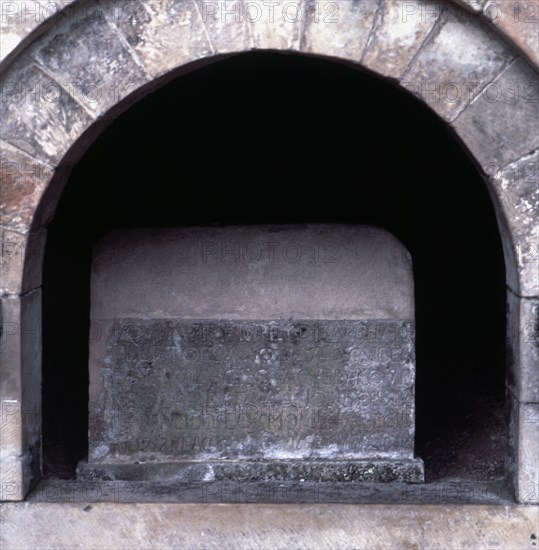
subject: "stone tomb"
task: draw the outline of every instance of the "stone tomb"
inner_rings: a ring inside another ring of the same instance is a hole
[[[344,481],[423,481],[423,462],[414,455],[415,322],[411,257],[399,241],[384,230],[368,226],[304,225],[300,226],[239,226],[216,228],[137,229],[113,231],[95,246],[92,268],[91,291],[89,445],[88,461],[80,462],[77,475],[82,479],[213,481],[218,480],[256,481],[279,480]]]

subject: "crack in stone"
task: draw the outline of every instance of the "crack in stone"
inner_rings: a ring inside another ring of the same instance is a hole
[[[134,62],[141,70],[147,81],[153,80],[153,77],[147,72],[143,63],[136,52],[129,43],[124,33],[120,30],[112,19],[103,5],[103,0],[98,0],[98,6],[103,15],[108,26],[114,34],[116,34],[122,45],[130,55]],[[142,2],[143,7],[146,2]]]
[[[200,11],[200,8],[197,0],[192,0],[193,5],[194,5],[198,15],[201,24],[209,44],[212,54],[216,54],[216,49],[212,40],[209,32],[205,22]]]
[[[530,300],[539,300],[539,295],[537,296],[529,296],[521,295],[514,291],[510,286],[506,285],[506,289],[512,294],[516,297],[521,299]]]
[[[511,167],[511,165],[517,164],[523,162],[525,162],[530,159],[534,156],[539,152],[539,147],[538,149],[534,149],[528,153],[527,153],[522,156],[517,160],[511,162],[505,166],[502,170],[502,172]]]
[[[364,63],[364,59],[370,47],[372,42],[375,40],[378,29],[382,26],[384,21],[383,14],[383,0],[377,0],[377,7],[373,19],[372,25],[359,62],[362,66]]]
[[[486,88],[495,82],[507,68],[515,62],[518,56],[510,57],[504,64],[500,72],[495,75],[494,78],[478,89],[473,95],[472,99],[468,103],[464,103],[462,107],[458,110],[457,114],[453,118],[448,121],[450,124],[454,123],[467,108],[477,100],[477,98],[481,96]]]
[[[309,14],[310,4],[310,0],[303,0],[303,6],[304,6],[303,10],[304,16],[301,21],[299,32],[298,48],[300,52],[305,51],[306,35],[307,25],[307,21]]]
[[[422,43],[408,64],[405,70],[401,75],[399,79],[399,83],[404,89],[404,80],[414,65],[416,60],[421,54],[425,48],[431,41],[440,31],[443,25],[442,18],[442,11],[438,15],[436,20],[432,27],[428,33],[425,37]]]
[[[0,300],[14,300],[21,299],[37,291],[42,289],[42,286],[40,286],[24,292],[22,293],[4,293],[0,295]]]
[[[539,402],[533,401],[522,401],[515,392],[513,387],[512,387],[507,384],[506,384],[505,388],[518,405],[538,405],[539,403]]]
[[[460,117],[468,108],[476,103],[482,95],[486,88],[499,80],[507,70],[509,70],[521,57],[517,55],[513,57],[509,57],[507,61],[495,77],[486,84],[476,93],[471,101],[459,112],[457,116],[448,122],[452,125],[457,122]],[[515,161],[512,161],[510,164]]]

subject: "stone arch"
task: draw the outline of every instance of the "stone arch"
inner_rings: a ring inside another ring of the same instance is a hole
[[[471,11],[424,0],[405,4],[413,9],[403,12],[403,0],[315,2],[305,0],[273,6],[260,0],[174,0],[144,0],[126,3],[103,0],[92,2],[75,2],[12,53],[2,79],[0,113],[3,120],[0,213],[2,237],[2,410],[6,421],[1,443],[3,499],[22,499],[39,474],[41,425],[40,398],[41,356],[39,339],[41,270],[46,231],[72,166],[107,124],[137,100],[184,72],[236,53],[259,49],[322,56],[362,67],[417,95],[451,127],[484,177],[495,207],[503,242],[507,275],[509,364],[507,384],[511,410],[509,471],[517,501],[526,503],[537,499],[537,426],[539,395],[538,347],[536,328],[539,305],[539,277],[537,269],[539,188],[538,183],[539,144],[536,70],[511,46]]]

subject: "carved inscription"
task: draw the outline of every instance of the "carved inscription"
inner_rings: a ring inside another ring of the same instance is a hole
[[[101,387],[90,407],[90,455],[94,461],[249,459],[299,458],[312,459],[413,458],[415,361],[413,323],[389,320],[371,321],[192,321],[123,319],[106,323],[104,352],[99,371]]]

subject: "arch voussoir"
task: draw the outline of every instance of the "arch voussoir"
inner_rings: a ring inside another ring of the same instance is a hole
[[[432,10],[434,3],[429,0],[419,0],[415,3],[406,5],[400,0],[384,0],[379,8],[371,35],[362,59],[362,64],[377,73],[391,78],[398,79],[402,76],[431,33],[439,17],[439,13]],[[429,10],[428,17],[424,17],[424,10]]]
[[[33,35],[29,43],[13,48],[0,88],[0,117],[2,121],[0,220],[1,238],[14,253],[2,256],[1,310],[4,326],[20,327],[1,349],[1,378],[10,382],[3,387],[2,402],[15,407],[2,443],[1,484],[14,482],[18,488],[3,498],[23,499],[39,468],[40,423],[28,426],[23,417],[24,408],[40,407],[39,387],[41,372],[40,344],[32,339],[34,320],[41,322],[40,300],[41,270],[47,223],[51,220],[72,163],[108,121],[128,106],[129,98],[137,99],[196,62],[256,49],[311,54],[354,63],[392,80],[419,97],[455,130],[486,177],[503,237],[508,287],[508,339],[510,350],[508,386],[512,415],[509,427],[514,451],[510,463],[514,491],[520,501],[530,501],[524,489],[538,468],[529,455],[538,439],[525,415],[537,409],[539,380],[536,332],[539,289],[536,256],[539,246],[538,131],[537,73],[485,23],[485,0],[462,0],[471,10],[452,8],[446,16],[436,0],[383,0],[319,2],[297,0],[298,13],[285,2],[226,0],[141,0],[137,2],[101,1],[72,3],[68,11]]]
[[[124,37],[128,46],[141,62],[147,74],[155,78],[168,73],[181,66],[212,55],[214,51],[198,10],[193,3],[184,1],[166,2],[162,0],[147,0],[126,4],[112,0],[102,1],[102,7],[107,17]]]
[[[492,26],[506,40],[513,44],[516,49],[535,67],[539,67],[539,49],[538,6],[536,2],[528,2],[524,0],[509,1],[505,0],[493,1],[477,0],[483,2],[482,11],[482,19]]]
[[[2,182],[2,187],[0,195],[0,226],[7,227],[19,233],[26,233],[34,221],[35,215],[39,201],[44,190],[48,185],[54,173],[54,167],[47,162],[36,158],[0,139],[0,175]]]
[[[503,236],[502,241],[504,245],[505,262],[508,269],[515,267],[515,271],[507,273],[507,283],[510,289],[515,295],[527,298],[539,298],[539,150],[509,164],[502,169],[494,172],[490,177],[491,187],[496,196],[493,202],[497,207],[498,222]]]
[[[52,79],[44,72],[27,56],[13,65],[0,86],[0,93],[2,100],[0,107],[0,117],[2,121],[2,140],[32,157],[54,167],[58,165],[71,145],[94,120],[59,83]]]
[[[220,0],[207,2],[206,0],[193,0],[194,4],[212,48],[214,54],[226,54],[235,52],[248,51],[251,47],[251,35],[248,23],[248,19],[244,16],[244,4],[242,0],[231,0],[224,2]]]
[[[278,4],[271,4],[263,0],[250,0],[244,4],[243,13],[247,23],[251,49],[275,49],[283,51],[290,50],[297,51],[301,49],[301,43],[304,25],[309,18],[314,17],[313,13],[314,7],[305,0],[300,0],[294,3],[290,2]]]
[[[494,32],[482,25],[477,18],[466,12],[453,8],[449,11],[442,13],[436,26],[417,56],[401,79],[401,85],[416,95],[446,121],[450,122],[455,119],[484,87],[497,77],[500,73],[516,56],[512,49],[498,39]]]
[[[326,4],[326,8],[332,5],[338,7],[334,12],[318,7],[318,12],[309,11],[305,20],[304,32],[302,42],[302,50],[307,53],[328,56],[360,63],[364,51],[374,26],[376,14],[381,0],[370,0],[366,2],[351,2],[346,0]]]
[[[68,91],[85,110],[95,118],[101,116],[117,103],[150,80],[148,76],[123,42],[117,31],[109,22],[100,6],[92,3],[88,6],[77,4],[76,8],[56,26],[47,33],[38,38],[34,44],[29,48],[28,55],[64,89]]]
[[[472,154],[486,173],[492,175],[529,154],[539,148],[539,134],[536,129],[539,119],[539,104],[537,97],[538,75],[523,59],[517,58],[471,102],[451,125],[470,150]]]

